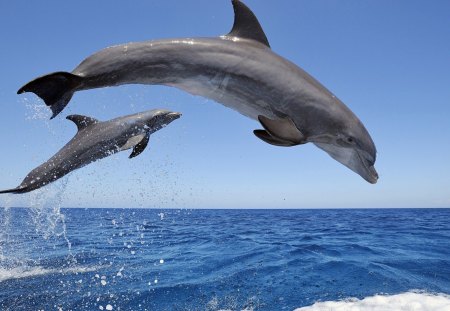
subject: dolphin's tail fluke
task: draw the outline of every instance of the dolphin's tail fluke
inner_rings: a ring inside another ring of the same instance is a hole
[[[28,83],[18,90],[18,94],[26,92],[32,92],[44,100],[45,104],[50,107],[53,113],[51,119],[57,116],[65,107],[72,97],[74,92],[81,84],[83,78],[79,76],[66,72],[56,72],[35,79]]]
[[[12,189],[4,190],[0,191],[0,194],[14,193],[17,194],[26,192],[28,191],[24,191],[24,188],[16,188]]]

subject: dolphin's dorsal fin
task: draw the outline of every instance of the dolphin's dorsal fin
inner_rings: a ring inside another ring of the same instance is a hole
[[[150,134],[151,133],[147,132],[140,142],[134,146],[133,150],[129,157],[130,159],[135,157],[142,153],[144,151],[148,144],[150,136]]]
[[[97,119],[86,116],[80,115],[70,115],[65,118],[72,121],[77,125],[79,131],[93,124],[95,124],[99,122]]]
[[[269,47],[270,45],[266,36],[258,20],[252,11],[243,3],[239,0],[232,0],[235,16],[234,23],[233,27],[231,31],[227,36],[238,37],[255,40]]]
[[[288,117],[280,119],[273,120],[266,117],[262,115],[259,115],[258,118],[259,121],[269,135],[278,140],[295,145],[303,144],[307,142],[306,138],[296,126],[294,122]],[[263,138],[257,135],[261,139]]]

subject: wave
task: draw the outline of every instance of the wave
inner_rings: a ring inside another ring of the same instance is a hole
[[[95,266],[91,267],[72,267],[60,269],[50,269],[37,266],[35,267],[17,267],[9,269],[0,268],[0,282],[13,279],[17,279],[33,277],[46,275],[51,274],[74,274],[92,272],[98,270],[99,267]]]
[[[339,301],[316,302],[314,305],[296,309],[293,311],[353,311],[383,311],[387,310],[394,311],[446,311],[450,310],[450,295],[442,294],[435,294],[415,292],[408,292],[395,295],[376,295],[371,297],[367,297],[361,300],[355,298],[351,298]]]

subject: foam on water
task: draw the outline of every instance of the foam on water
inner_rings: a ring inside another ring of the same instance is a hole
[[[73,267],[61,269],[51,269],[40,267],[28,267],[22,266],[17,268],[8,269],[0,268],[0,282],[13,279],[19,279],[40,276],[51,274],[75,274],[91,272],[95,271],[100,268],[96,266],[90,267]]]
[[[296,309],[295,311],[384,311],[388,310],[393,311],[450,311],[450,295],[442,294],[434,294],[414,292],[407,292],[402,294],[392,295],[377,295],[359,300],[355,298],[351,298],[340,301],[335,301],[317,302],[313,305]]]

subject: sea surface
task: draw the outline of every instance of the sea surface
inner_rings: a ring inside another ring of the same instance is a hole
[[[166,210],[144,209],[72,209],[4,208],[0,210],[0,310],[262,310],[450,310],[450,209],[249,210]]]

